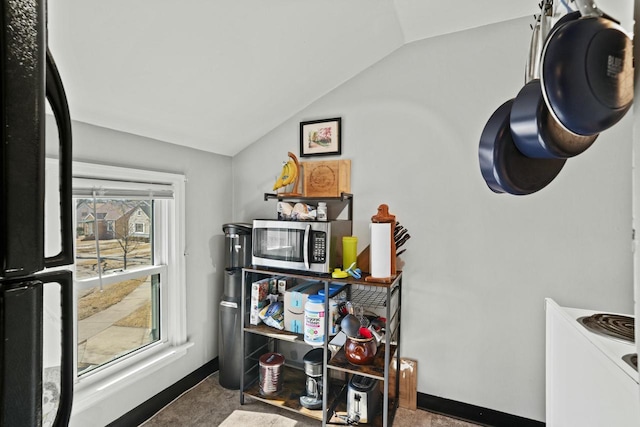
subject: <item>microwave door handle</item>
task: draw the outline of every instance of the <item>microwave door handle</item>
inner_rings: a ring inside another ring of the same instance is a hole
[[[309,240],[310,236],[311,226],[308,224],[305,228],[305,230],[303,242],[303,259],[305,266],[305,267],[308,271],[310,269],[309,256]]]

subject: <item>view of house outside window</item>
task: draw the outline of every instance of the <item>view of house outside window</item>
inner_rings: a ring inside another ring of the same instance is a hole
[[[148,267],[154,266],[154,236],[149,232],[153,230],[154,200],[134,200],[118,198],[76,198],[75,202],[76,212],[76,268],[78,332],[77,369],[79,376],[149,344],[159,339],[159,297],[160,273],[149,274]]]

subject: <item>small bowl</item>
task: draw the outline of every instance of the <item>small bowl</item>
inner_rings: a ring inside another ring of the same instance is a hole
[[[346,357],[349,362],[358,365],[364,365],[371,364],[373,361],[377,352],[378,346],[374,336],[367,338],[359,338],[347,337],[346,339],[344,348]]]

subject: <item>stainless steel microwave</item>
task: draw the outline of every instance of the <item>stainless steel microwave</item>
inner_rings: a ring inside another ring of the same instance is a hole
[[[292,221],[270,220],[254,220],[252,235],[252,265],[270,268],[298,270],[319,273],[330,273],[335,268],[342,266],[342,237],[352,235],[352,221],[348,220],[320,221]]]

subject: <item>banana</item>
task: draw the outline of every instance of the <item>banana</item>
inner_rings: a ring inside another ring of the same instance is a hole
[[[282,177],[282,181],[283,187],[287,185],[287,182],[290,175],[291,177],[291,172],[290,165],[288,162],[284,164],[283,169],[284,174]]]
[[[284,181],[289,175],[289,168],[288,163],[284,163],[280,176],[277,179],[274,185],[273,189],[274,191],[285,186]]]
[[[289,152],[288,154],[290,158],[289,160],[283,163],[282,170],[280,176],[276,180],[273,189],[275,191],[288,185],[295,182],[297,178],[299,173],[298,168],[297,159],[293,153]],[[295,187],[292,191],[296,191]]]
[[[287,162],[288,170],[288,175],[283,181],[283,185],[285,186],[293,182],[297,176],[297,169],[296,164],[292,161],[294,160],[290,160]]]

